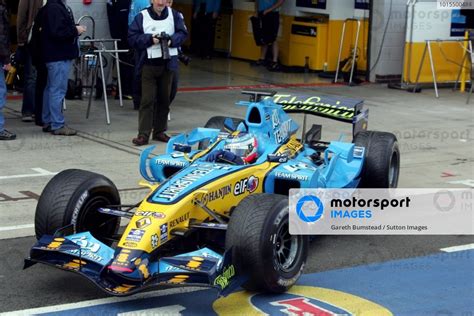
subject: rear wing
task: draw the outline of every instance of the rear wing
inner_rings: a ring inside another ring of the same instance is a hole
[[[284,111],[288,113],[298,113],[314,115],[339,121],[353,125],[353,137],[360,131],[367,129],[368,121],[368,109],[363,109],[364,101],[360,99],[347,98],[343,97],[307,94],[279,94],[275,91],[254,89],[241,92],[250,95],[253,102],[258,102],[262,99],[272,99],[274,103],[281,105]]]

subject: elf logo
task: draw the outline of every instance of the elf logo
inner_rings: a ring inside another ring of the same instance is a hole
[[[252,176],[248,178],[242,179],[236,183],[235,183],[233,192],[235,196],[241,195],[247,191],[250,193],[254,192],[257,189],[259,181],[258,177]]]

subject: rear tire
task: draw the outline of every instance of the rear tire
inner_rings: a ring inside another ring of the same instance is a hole
[[[296,283],[303,271],[307,256],[308,248],[308,236],[289,236],[288,222],[289,224],[288,201],[288,196],[269,194],[255,194],[247,197],[239,203],[231,215],[226,236],[226,249],[232,249],[233,261],[239,274],[247,275],[250,279],[242,286],[248,290],[261,290],[274,293],[283,293]]]
[[[205,125],[204,127],[209,128],[218,129],[222,132],[226,132],[227,131],[225,128],[224,121],[229,117],[219,116],[214,116],[216,117],[211,117]],[[209,146],[209,142],[208,140],[204,140],[204,141],[199,142],[199,147],[198,147],[200,150],[205,149]],[[233,121],[235,127],[237,127],[241,122],[245,121],[242,119],[230,117]]]
[[[356,134],[354,140],[355,146],[365,147],[365,160],[361,174],[359,188],[396,188],[398,184],[400,165],[400,152],[396,136],[392,133],[372,131],[363,131]]]
[[[58,229],[73,223],[75,233],[88,231],[96,238],[106,244],[112,244],[111,238],[117,233],[121,218],[114,216],[100,213],[96,210],[101,207],[106,207],[112,205],[120,205],[120,197],[117,189],[113,183],[107,178],[101,175],[87,171],[74,169],[70,169],[61,172],[51,179],[44,189],[39,199],[35,215],[35,228],[36,238],[39,239],[44,235],[53,235]]]

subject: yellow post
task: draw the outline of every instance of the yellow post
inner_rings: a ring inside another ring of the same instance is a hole
[[[465,92],[467,76],[466,69],[468,66],[468,60],[467,58],[463,58],[463,62],[461,75],[461,79],[460,92]],[[466,30],[464,39],[467,40],[463,42],[463,45],[464,51],[467,55],[468,46],[468,42],[467,41],[469,38],[469,32],[470,31]]]

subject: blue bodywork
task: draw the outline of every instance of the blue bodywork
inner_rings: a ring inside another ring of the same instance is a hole
[[[248,173],[261,178],[252,184],[260,187],[262,192],[283,194],[292,188],[357,188],[364,161],[364,148],[343,141],[322,142],[317,146],[300,142],[295,136],[299,127],[286,112],[295,112],[330,117],[353,125],[353,133],[366,127],[368,112],[362,109],[362,102],[357,100],[325,98],[309,96],[285,98],[277,96],[253,102],[238,102],[240,106],[247,108],[245,119],[237,126],[228,126],[227,132],[211,128],[198,128],[171,138],[163,155],[152,156],[153,146],[145,149],[140,156],[140,171],[144,179],[158,185],[145,201],[162,205],[175,204],[181,199],[192,196],[197,190],[228,175],[248,169]],[[158,257],[155,251],[148,252],[143,250],[118,247],[114,249],[96,239],[88,232],[76,233],[67,226],[57,231],[54,236],[43,236],[31,250],[29,259],[25,259],[25,268],[39,262],[76,272],[86,277],[108,293],[114,295],[130,295],[148,287],[166,284],[193,285],[204,285],[217,288],[224,295],[242,282],[232,263],[232,248],[221,254],[206,248],[169,257]],[[223,139],[236,130],[253,134],[258,139],[258,159],[252,164],[238,165],[205,161],[210,151],[224,149]],[[123,216],[121,210],[101,209],[101,213]],[[234,186],[234,191],[240,178],[228,177]],[[162,225],[168,241],[168,223]],[[245,185],[251,186],[249,176]],[[277,104],[274,100],[280,100],[282,104]],[[138,228],[132,230],[143,233]]]
[[[166,154],[150,157],[155,146],[148,148],[142,152],[140,160],[140,170],[143,177],[150,182],[161,183],[159,189],[153,194],[152,201],[156,203],[171,203],[209,182],[244,168],[248,169],[249,165],[238,166],[227,164],[212,164],[212,168],[205,160],[207,153],[201,157],[193,158],[203,153],[196,147],[200,142],[209,141],[209,146],[214,150],[223,149],[224,143],[219,141],[229,134],[216,129],[206,128],[196,128],[188,133],[184,133],[173,137],[167,145]],[[364,159],[364,148],[356,147],[353,143],[337,141],[329,142],[327,147],[322,154],[321,164],[315,164],[311,157],[316,154],[316,150],[305,144],[294,155],[290,155],[287,160],[274,167],[266,174],[264,192],[269,193],[275,193],[275,179],[298,181],[298,188],[346,188],[357,187]],[[295,121],[283,110],[283,106],[269,98],[258,102],[239,102],[238,105],[248,107],[245,121],[234,129],[254,134],[257,138],[259,146],[259,158],[252,166],[262,164],[268,161],[268,157],[277,153],[282,146],[286,146],[291,136],[296,134],[299,127]],[[195,173],[199,174],[198,179],[175,195],[170,198],[162,198],[176,182],[187,177],[193,177]],[[367,118],[367,111],[361,111],[357,116],[346,118],[347,114],[341,119],[355,126],[360,120]],[[175,144],[186,145],[192,150],[187,154],[175,150]],[[353,100],[354,104],[360,105],[361,100]],[[291,104],[285,103],[285,107],[290,108]],[[301,112],[293,109],[292,112]],[[348,107],[344,106],[346,112]]]

